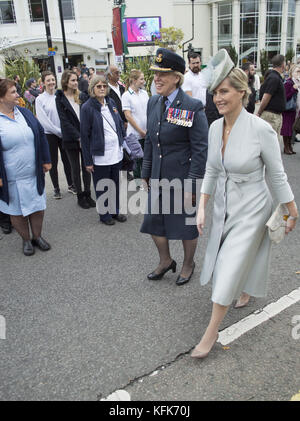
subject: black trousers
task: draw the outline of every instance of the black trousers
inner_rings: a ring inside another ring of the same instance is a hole
[[[49,146],[50,153],[52,165],[50,172],[50,176],[54,189],[59,189],[59,184],[57,167],[58,163],[58,149],[60,153],[63,164],[64,170],[67,181],[68,186],[71,186],[73,184],[72,179],[70,162],[65,151],[62,147],[62,139],[53,134],[46,134]]]
[[[96,195],[97,203],[97,210],[99,214],[101,221],[106,221],[110,219],[114,216],[119,214],[119,197],[120,193],[119,188],[120,173],[122,165],[122,161],[116,164],[105,166],[100,166],[94,165],[93,180]],[[101,196],[109,190],[109,186],[100,186],[99,181],[101,182],[101,180],[109,180],[115,188],[115,191],[111,191],[109,195],[110,199],[105,200],[104,203],[98,200]],[[103,208],[103,204],[104,205],[106,209]],[[115,196],[113,193],[115,192]]]
[[[82,175],[84,191],[90,193],[91,178],[91,174],[86,170],[81,149],[76,150],[74,149],[68,150],[67,148],[66,153],[68,158],[71,166],[73,184],[77,190],[77,194],[82,194],[81,175],[82,170]]]

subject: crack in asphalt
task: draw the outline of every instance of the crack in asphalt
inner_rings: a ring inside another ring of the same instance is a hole
[[[153,373],[162,371],[169,367],[176,362],[185,356],[189,354],[194,347],[191,348],[191,349],[185,352],[183,352],[179,354],[171,361],[163,364],[157,367],[156,369],[152,370],[148,373],[138,376],[133,379],[131,379],[128,383],[113,391],[107,394],[109,395],[106,396],[109,396],[117,390],[125,390],[129,387],[144,379],[154,375]],[[101,393],[97,395],[97,400],[99,400],[103,399],[103,394]]]

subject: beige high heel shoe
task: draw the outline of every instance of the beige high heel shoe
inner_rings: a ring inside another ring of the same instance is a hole
[[[208,352],[202,352],[197,350],[196,347],[194,349],[191,354],[191,357],[194,358],[201,359],[206,358],[219,338],[219,334],[217,334],[216,338],[211,348]]]
[[[251,296],[245,293],[242,293],[242,294],[234,306],[235,309],[243,308],[243,307],[247,306],[250,300]]]

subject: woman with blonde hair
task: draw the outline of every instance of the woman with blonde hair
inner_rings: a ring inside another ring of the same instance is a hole
[[[130,73],[128,83],[128,88],[122,97],[122,109],[128,122],[127,132],[127,136],[135,136],[139,141],[143,149],[146,135],[147,119],[147,106],[149,97],[144,88],[145,86],[145,81],[144,74],[139,70],[133,69]],[[138,158],[135,163],[134,177],[140,179],[143,160]]]
[[[192,353],[192,357],[203,358],[207,356],[218,338],[218,329],[234,299],[239,298],[236,307],[243,307],[248,303],[250,296],[261,297],[266,296],[271,244],[266,224],[271,215],[273,202],[265,178],[266,172],[277,202],[286,204],[289,214],[286,224],[286,234],[295,228],[298,213],[293,194],[287,180],[282,163],[280,149],[276,133],[268,123],[245,110],[248,94],[248,78],[242,70],[235,68],[226,50],[220,50],[208,66],[212,73],[209,90],[213,92],[214,102],[220,114],[224,116],[212,124],[209,131],[208,157],[205,175],[202,186],[197,218],[197,228],[202,236],[206,217],[206,206],[210,197],[215,190],[213,220],[200,280],[202,286],[212,280],[212,296],[213,306],[210,322],[201,340]]]
[[[90,99],[83,104],[81,111],[81,136],[82,148],[86,170],[92,174],[95,191],[97,199],[97,210],[99,214],[100,221],[106,225],[111,226],[117,221],[121,223],[127,221],[127,216],[119,214],[119,195],[120,173],[123,156],[123,141],[125,133],[123,123],[116,106],[115,102],[108,96],[109,92],[108,82],[104,76],[95,76],[90,80],[89,91]],[[110,198],[105,200],[104,206],[101,205],[101,196],[109,190]],[[101,180],[109,180],[109,185],[101,186]]]
[[[86,209],[96,206],[95,202],[91,197],[90,184],[91,186],[91,175],[86,169],[83,160],[80,141],[80,106],[77,74],[73,71],[69,70],[65,70],[61,79],[62,90],[57,90],[56,95],[56,103],[58,114],[60,119],[63,147],[66,151],[71,167],[73,185],[77,192],[78,204],[81,208]],[[80,172],[82,171],[83,190],[82,191],[81,177]]]

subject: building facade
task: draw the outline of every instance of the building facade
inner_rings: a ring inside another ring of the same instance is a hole
[[[219,48],[234,46],[239,57],[239,63],[249,59],[260,68],[260,51],[264,49],[270,58],[277,53],[285,54],[290,48],[300,54],[300,0],[152,0],[148,2],[139,0],[126,0],[126,17],[159,17],[162,27],[174,26],[183,30],[186,50],[189,43],[202,54],[203,63],[207,62],[210,56],[216,53]],[[119,2],[115,0],[62,0],[69,65],[83,63],[100,71],[115,60],[112,42],[112,9]],[[26,57],[34,59],[42,68],[47,67],[48,51],[43,10],[42,0],[0,0],[0,50],[12,47]],[[58,4],[58,0],[47,0],[52,43],[55,53],[55,63],[58,79],[63,69],[63,61],[64,53]],[[141,45],[129,46],[129,56],[150,55],[155,49],[152,45]]]

